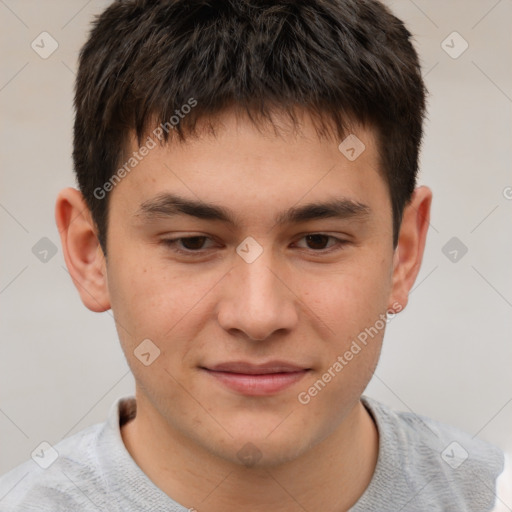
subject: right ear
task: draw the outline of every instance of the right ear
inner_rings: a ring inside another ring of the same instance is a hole
[[[96,225],[81,193],[73,188],[67,188],[60,191],[57,198],[55,208],[55,218],[59,232],[64,256],[67,268],[85,306],[93,312],[103,312],[111,308],[107,284],[106,261],[98,239]]]

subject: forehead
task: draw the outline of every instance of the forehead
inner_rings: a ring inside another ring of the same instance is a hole
[[[386,190],[379,168],[379,155],[372,129],[357,126],[342,140],[324,136],[320,137],[311,121],[304,117],[299,130],[293,129],[283,121],[277,134],[273,126],[256,126],[250,120],[226,114],[217,120],[214,134],[205,130],[181,142],[175,136],[164,146],[150,133],[139,148],[132,133],[129,157],[135,165],[111,193],[132,212],[154,214],[164,209],[165,195],[174,195],[174,207],[180,209],[180,198],[195,202],[195,213],[208,204],[225,205],[223,210],[210,211],[207,216],[234,220],[240,212],[263,213],[280,205],[287,206],[311,204],[320,199],[330,199],[332,208],[350,209],[350,205],[370,206],[368,199]],[[302,214],[296,209],[293,213],[295,221]]]

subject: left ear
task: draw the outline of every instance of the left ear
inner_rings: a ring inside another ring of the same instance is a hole
[[[429,224],[432,192],[428,187],[422,186],[415,190],[410,201],[404,209],[399,235],[398,243],[394,253],[392,284],[392,290],[388,307],[397,313],[406,307],[408,300],[408,295],[415,281],[421,267]],[[399,309],[396,304],[401,305]]]

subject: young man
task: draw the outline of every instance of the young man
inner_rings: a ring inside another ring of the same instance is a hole
[[[86,308],[99,312],[112,308],[122,348],[136,380],[136,397],[122,397],[113,404],[108,420],[43,449],[39,466],[30,460],[1,479],[1,511],[236,511],[491,511],[499,504],[498,487],[504,479],[505,456],[498,448],[426,417],[394,411],[363,394],[377,364],[387,321],[406,307],[409,292],[419,272],[429,223],[431,190],[415,186],[426,96],[417,56],[404,25],[377,1],[323,0],[262,2],[182,0],[152,1],[115,1],[97,20],[80,57],[75,100],[74,162],[80,190],[64,189],[57,199],[56,216],[67,266]]]

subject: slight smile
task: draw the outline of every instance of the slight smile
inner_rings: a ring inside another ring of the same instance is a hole
[[[254,364],[246,362],[238,361],[236,362],[224,363],[206,367],[199,367],[223,385],[241,394],[252,396],[263,396],[275,394],[289,387],[303,378],[305,374],[311,370],[311,368],[305,368],[291,363],[279,361],[273,361],[261,364]]]

